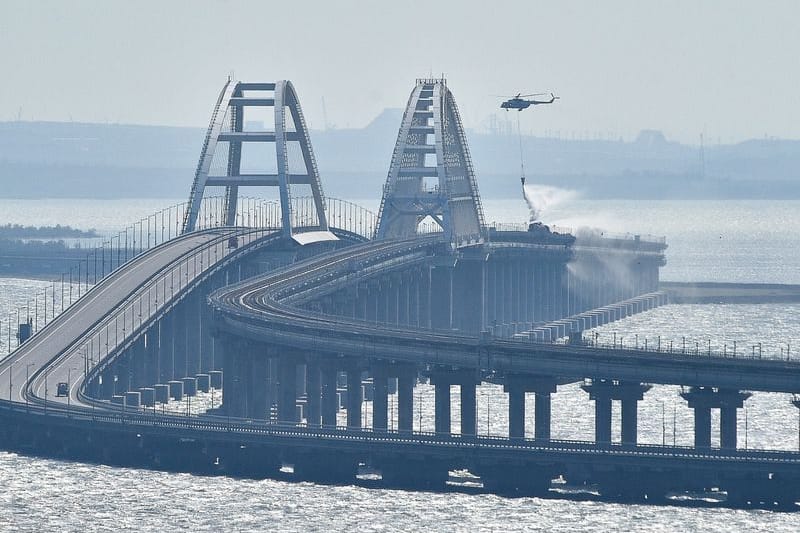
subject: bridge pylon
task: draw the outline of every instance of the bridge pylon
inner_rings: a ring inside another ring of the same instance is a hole
[[[189,198],[189,205],[183,223],[183,233],[195,230],[202,199],[207,187],[225,187],[225,225],[235,226],[239,187],[279,187],[282,231],[286,237],[292,237],[299,224],[306,230],[328,231],[324,195],[308,131],[297,95],[291,82],[287,80],[266,83],[236,81],[228,79],[218,97],[205,138]],[[314,205],[312,212],[301,222],[292,212],[292,188],[299,185],[309,186]]]
[[[378,239],[410,237],[420,232],[420,224],[429,219],[439,226],[454,247],[482,242],[484,235],[484,218],[476,178],[459,112],[454,99],[444,79],[418,79],[408,101],[399,132],[382,198],[376,235]]]

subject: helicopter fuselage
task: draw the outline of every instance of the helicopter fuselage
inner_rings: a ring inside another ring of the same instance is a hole
[[[516,109],[520,111],[529,107],[534,104],[534,101],[525,100],[520,98],[514,98],[503,102],[502,101],[501,108],[508,110],[512,109]]]
[[[558,97],[551,95],[551,99],[541,101],[533,100],[529,100],[519,97],[512,98],[501,103],[501,108],[507,110],[514,109],[521,111],[533,105],[546,104],[552,104]]]

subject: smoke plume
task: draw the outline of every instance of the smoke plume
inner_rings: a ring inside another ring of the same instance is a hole
[[[573,200],[578,194],[574,191],[548,186],[532,184],[525,184],[523,187],[523,194],[530,211],[530,223],[540,221],[543,214],[550,208],[567,201]]]

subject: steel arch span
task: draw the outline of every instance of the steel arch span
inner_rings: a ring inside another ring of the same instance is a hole
[[[417,234],[420,223],[428,217],[441,227],[449,241],[456,246],[474,244],[483,241],[484,219],[476,178],[459,112],[454,99],[444,79],[418,79],[408,101],[399,132],[381,202],[376,238],[407,238]]]
[[[218,97],[205,138],[189,198],[189,205],[183,223],[183,233],[195,231],[200,206],[206,187],[225,187],[225,221],[227,226],[235,226],[239,187],[279,187],[282,231],[286,237],[292,237],[300,224],[303,228],[329,232],[323,190],[307,127],[297,95],[291,82],[287,80],[267,83],[235,81],[228,79]],[[309,186],[314,206],[307,220],[300,221],[292,213],[292,188],[295,184]],[[269,153],[274,146],[274,157]]]

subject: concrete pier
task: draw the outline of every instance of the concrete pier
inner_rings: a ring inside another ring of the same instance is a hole
[[[527,392],[535,393],[534,414],[534,438],[545,441],[550,440],[551,416],[551,394],[556,392],[557,384],[554,378],[547,376],[516,375],[512,374],[504,377],[504,391],[509,395],[509,438],[516,439],[521,439],[525,437],[526,418],[525,411],[525,398]]]
[[[180,380],[183,384],[183,391],[184,395],[195,396],[197,392],[197,381],[195,377],[185,377]]]
[[[377,365],[372,369],[373,389],[373,419],[372,424],[373,430],[380,431],[388,430],[388,375],[387,370],[384,365]]]
[[[347,427],[353,429],[358,429],[362,427],[362,395],[361,372],[359,368],[347,368],[347,400],[346,404],[347,414]]]
[[[336,427],[337,423],[338,402],[337,395],[337,370],[335,366],[331,364],[323,364],[321,367],[321,377],[322,381],[321,388],[321,407],[322,425],[329,428]]]
[[[320,426],[322,410],[321,406],[322,398],[322,377],[319,362],[313,359],[306,363],[306,395],[307,399],[306,406],[306,419],[309,426],[316,427]]]
[[[209,392],[211,385],[210,375],[201,373],[196,375],[195,377],[197,381],[197,389],[202,392],[207,393]]]
[[[184,384],[182,381],[176,380],[170,380],[167,384],[169,387],[169,394],[171,398],[177,401],[182,400],[184,392],[183,388]]]
[[[720,409],[720,448],[733,450],[737,448],[737,409],[742,408],[744,403],[752,394],[735,390],[706,387],[692,387],[687,391],[682,392],[681,396],[688,402],[688,406],[694,410],[695,448],[711,448],[711,409]]]
[[[278,381],[278,388],[279,392],[278,401],[278,422],[283,423],[297,423],[296,403],[297,397],[297,381],[296,377],[297,361],[287,356],[279,358],[278,367],[279,374]]]
[[[223,372],[219,370],[213,370],[208,372],[210,380],[210,387],[217,389],[222,389],[223,385]]]
[[[451,385],[457,385],[460,389],[461,408],[460,417],[461,423],[460,434],[474,436],[476,432],[476,415],[477,411],[476,396],[476,387],[479,381],[474,370],[437,368],[431,371],[431,383],[434,387],[435,393],[435,429],[437,433],[452,434],[451,405]]]
[[[607,444],[612,442],[611,428],[612,424],[612,400],[619,400],[621,404],[621,444],[633,445],[637,443],[638,409],[638,403],[652,386],[637,383],[600,379],[584,384],[581,389],[589,393],[591,400],[595,401],[595,441],[599,444]]]
[[[398,431],[411,433],[413,427],[413,394],[415,374],[409,371],[398,375]]]
[[[129,391],[125,393],[125,406],[132,408],[138,408],[141,404],[141,397],[140,392],[136,391]]]
[[[155,397],[155,389],[151,387],[145,387],[139,389],[140,396],[141,400],[141,405],[147,407],[151,407],[155,405],[156,398]]]
[[[169,402],[170,394],[170,386],[167,384],[155,384],[154,387],[155,401],[163,404]]]

